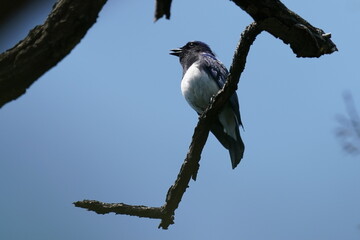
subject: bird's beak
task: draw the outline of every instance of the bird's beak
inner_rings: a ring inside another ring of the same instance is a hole
[[[180,48],[175,49],[169,50],[172,51],[168,54],[176,56],[180,56],[181,52],[182,54],[182,49]]]

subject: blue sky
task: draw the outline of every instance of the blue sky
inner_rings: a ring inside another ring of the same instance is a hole
[[[334,116],[346,113],[342,93],[350,90],[359,109],[360,107],[358,59],[360,30],[356,26],[360,19],[360,2],[347,0],[340,4],[336,1],[282,1],[291,9],[317,27],[331,33],[339,52],[316,59],[297,59],[287,45],[265,32],[258,37],[249,54],[246,68],[240,81],[238,93],[245,130],[241,132],[246,148],[245,157],[236,169],[232,170],[228,153],[211,134],[204,149],[197,181],[192,182],[176,212],[175,223],[169,230],[156,229],[160,221],[112,214],[100,215],[73,207],[72,202],[85,199],[155,206],[160,206],[164,203],[166,192],[175,179],[188,150],[197,116],[182,97],[180,89],[181,69],[178,59],[168,54],[169,50],[183,45],[190,40],[201,40],[209,44],[224,64],[229,67],[235,47],[243,30],[253,20],[231,1],[173,1],[171,21],[162,19],[153,24],[154,1],[109,1],[100,14],[98,20],[78,46],[62,61],[33,84],[25,95],[0,109],[0,213],[0,239],[249,239],[253,240],[270,239],[317,239],[360,239],[360,158],[344,153],[334,132],[338,125]],[[23,38],[33,26],[43,23],[53,4],[34,5],[32,10],[18,15],[11,31],[5,29],[0,40],[1,52],[10,47]]]

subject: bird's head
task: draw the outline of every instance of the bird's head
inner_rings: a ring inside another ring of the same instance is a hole
[[[214,55],[214,54],[208,45],[203,42],[199,41],[191,41],[182,47],[175,49],[169,50],[171,51],[170,54],[182,58],[187,55],[196,55],[200,53],[208,53]]]

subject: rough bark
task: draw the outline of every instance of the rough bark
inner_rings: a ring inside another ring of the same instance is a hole
[[[134,216],[160,219],[163,215],[162,208],[156,207],[150,207],[139,205],[129,205],[121,203],[104,203],[94,200],[85,200],[81,201],[78,201],[73,204],[77,207],[85,208],[89,210],[93,211],[99,214],[106,214],[111,212],[115,212],[116,214],[120,214]]]
[[[298,15],[290,10],[278,0],[231,0],[245,11],[256,21],[260,23],[263,29],[271,34],[275,37],[281,39],[284,43],[289,44],[294,53],[299,57],[319,57],[325,54],[330,54],[337,50],[336,46],[330,39],[332,34],[326,33],[322,30],[313,26]]]
[[[326,33],[321,29],[314,27],[301,17],[289,9],[278,0],[232,0],[234,3],[250,15],[256,22],[260,23],[264,30],[268,32],[277,38],[280,38],[286,44],[290,44],[291,48],[297,57],[319,57],[325,54],[330,54],[335,51],[337,51],[336,45],[330,40],[331,36],[331,33]],[[170,9],[171,1],[161,0],[157,0],[156,8],[155,21],[157,20],[166,14],[168,20],[170,16]],[[165,2],[167,3],[166,8],[163,8]]]
[[[5,104],[16,99],[20,96],[25,93],[27,88],[43,74],[63,59],[81,40],[89,29],[96,21],[99,12],[107,0],[91,0],[87,1],[75,0],[59,0],[54,6],[52,11],[43,25],[37,26],[29,32],[28,36],[13,47],[0,55],[0,108]]]

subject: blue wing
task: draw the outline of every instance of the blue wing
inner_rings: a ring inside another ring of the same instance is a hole
[[[224,65],[211,54],[207,53],[203,53],[201,60],[200,58],[201,64],[199,65],[204,66],[204,70],[215,80],[220,89],[223,88],[224,85],[226,81],[228,75],[228,71]],[[235,114],[239,124],[242,126],[242,124],[240,114],[238,98],[236,93],[234,93],[230,98],[229,102]]]

